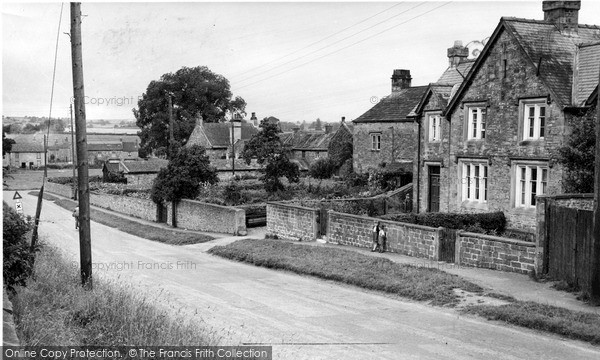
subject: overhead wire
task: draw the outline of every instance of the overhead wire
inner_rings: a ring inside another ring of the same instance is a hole
[[[386,32],[396,28],[418,18],[419,18],[453,2],[450,1],[431,9],[412,18],[381,31],[377,33],[360,40],[341,48],[301,64],[300,64],[285,71],[277,73],[268,77],[237,88],[236,90],[239,91],[239,90],[256,84],[270,79],[277,76],[284,74],[301,67],[316,61],[344,50],[358,44],[373,38]]]
[[[64,3],[61,3],[61,7],[58,24],[56,42],[54,58],[53,72],[51,88],[51,92],[50,101],[48,121],[47,128],[46,142],[44,145],[45,158],[44,161],[47,162],[47,149],[49,141],[50,129],[52,117],[52,111],[54,91],[57,61],[58,49],[60,33],[60,30],[62,22],[62,18]],[[47,171],[45,169],[43,180],[45,183]],[[47,168],[47,163],[45,163],[44,167]]]

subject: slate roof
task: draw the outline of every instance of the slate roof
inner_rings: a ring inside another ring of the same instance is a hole
[[[104,168],[106,168],[108,172],[114,173],[118,173],[120,169],[120,164],[117,162],[111,162],[105,161],[104,164]]]
[[[149,160],[130,161],[126,161],[121,163],[123,167],[125,174],[150,173],[158,173],[160,169],[166,167],[168,163],[168,160],[160,159],[147,159]]]
[[[418,86],[416,87],[411,87],[399,90],[398,92],[394,92],[390,95],[382,99],[374,106],[355,120],[353,120],[353,123],[377,122],[394,122],[411,120],[406,117],[415,109],[428,87],[429,86]]]
[[[123,142],[122,145],[122,151],[125,152],[136,152],[138,151],[138,147],[137,143],[133,142]]]
[[[214,148],[220,148],[230,146],[231,127],[231,123],[198,123],[189,138],[187,145],[202,144],[200,137],[203,131],[209,144]],[[245,140],[249,139],[259,131],[252,124],[241,122],[241,139]]]
[[[123,148],[123,144],[120,142],[104,142],[102,143],[88,143],[88,151],[121,151]]]
[[[325,133],[321,132],[299,131],[295,133],[293,132],[283,133],[279,135],[284,145],[289,145],[294,150],[327,150],[330,142],[336,132]]]
[[[11,149],[11,153],[43,153],[44,151],[44,145],[39,143],[25,142],[17,142],[12,145]]]
[[[418,105],[413,112],[411,112],[410,116],[416,116],[422,113],[423,109],[428,104],[430,97],[436,97],[438,102],[438,103],[442,104],[443,108],[434,110],[445,110],[446,106],[451,98],[454,85],[436,84],[435,82],[434,84],[430,84],[427,90],[424,94],[421,100]]]
[[[596,43],[580,45],[579,60],[579,69],[577,95],[576,103],[581,104],[588,100],[594,89],[598,86],[598,82],[600,69],[600,42]]]
[[[462,83],[462,82],[469,72],[471,68],[475,62],[475,58],[470,60],[465,60],[461,62],[455,67],[448,67],[442,75],[436,82],[438,84],[447,84],[451,85],[458,84]]]

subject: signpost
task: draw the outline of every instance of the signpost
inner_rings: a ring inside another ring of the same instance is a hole
[[[13,197],[13,200],[15,200],[15,208],[17,213],[22,215],[23,213],[23,208],[21,200],[22,198],[20,194],[16,191]]]

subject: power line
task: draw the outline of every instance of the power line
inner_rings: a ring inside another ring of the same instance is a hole
[[[245,79],[237,81],[240,82],[244,82],[248,80],[259,76],[267,73],[281,67],[307,57],[322,50],[324,50],[330,47],[346,40],[360,34],[377,26],[384,23],[389,21],[414,9],[418,7],[423,5],[424,3],[422,2],[400,13],[390,17],[366,28],[345,37],[328,45],[326,45],[320,48],[301,56],[274,67],[270,69],[248,77]]]
[[[276,59],[263,64],[246,71],[241,74],[243,74],[251,72],[283,59],[291,55],[295,54],[312,46],[322,42],[339,34],[347,30],[363,23],[383,13],[388,11],[397,6],[401,5],[404,2],[400,2],[390,7],[356,23],[321,39],[314,42],[301,48],[291,52]],[[232,77],[234,78],[238,75],[234,75]],[[239,81],[243,81],[247,79],[242,79]]]
[[[451,3],[452,1],[443,4],[425,12],[405,21],[401,23],[388,28],[373,35],[353,43],[349,45],[304,63],[298,65],[292,68],[282,72],[277,73],[268,77],[240,87],[236,89],[238,91],[242,89],[253,85],[270,79],[277,76],[284,74],[301,67],[328,56],[339,52],[355,45],[363,42],[381,34],[405,24],[411,21],[434,11],[438,9]]]

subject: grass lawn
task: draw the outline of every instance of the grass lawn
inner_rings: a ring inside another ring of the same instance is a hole
[[[205,329],[195,320],[186,319],[180,314],[174,314],[153,305],[154,300],[143,296],[133,294],[121,284],[94,279],[94,290],[89,291],[82,289],[79,271],[68,264],[56,248],[44,246],[36,258],[35,267],[35,278],[29,280],[26,287],[18,287],[12,300],[19,339],[22,346],[126,346],[130,345],[167,346],[190,345],[215,345],[217,338],[215,334]]]
[[[14,169],[9,173],[4,173],[4,182],[9,186],[3,190],[29,190],[41,188],[44,171],[42,170],[32,170]],[[57,177],[72,176],[72,169],[48,169],[48,178]],[[89,176],[103,175],[101,169],[89,169]]]
[[[174,245],[181,245],[194,244],[206,242],[215,239],[207,235],[177,231],[162,228],[153,226],[144,226],[137,222],[101,211],[93,209],[91,209],[91,219],[96,222],[109,226],[130,234],[147,239]],[[52,195],[44,193],[44,199],[53,201],[58,205],[72,212],[77,205],[75,201],[64,199],[60,199]],[[38,196],[38,191],[28,193],[31,195]]]
[[[600,316],[595,314],[573,311],[566,309],[548,305],[532,302],[517,301],[510,304],[498,306],[480,305],[469,306],[461,311],[465,313],[478,315],[486,318],[489,320],[498,320],[519,326],[558,334],[568,338],[590,342],[595,345],[600,345]]]
[[[384,258],[373,257],[342,249],[317,247],[299,245],[279,240],[261,240],[249,239],[237,241],[226,246],[219,246],[212,248],[209,252],[215,255],[260,266],[277,269],[282,269],[358,286],[363,288],[382,291],[421,301],[428,301],[435,305],[454,305],[458,303],[458,298],[452,289],[459,288],[472,292],[482,292],[482,288],[459,277],[433,268],[422,268],[409,265],[398,264]]]

